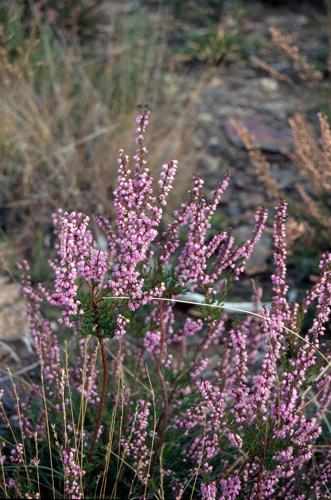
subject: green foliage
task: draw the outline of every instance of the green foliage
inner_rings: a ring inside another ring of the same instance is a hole
[[[221,26],[218,28],[209,28],[201,32],[189,32],[187,35],[187,41],[186,46],[183,50],[183,53],[189,61],[193,62],[208,63],[206,64],[217,65],[239,59],[246,59],[249,57],[241,36],[237,32],[224,28]]]
[[[251,457],[260,457],[263,461],[264,467],[269,471],[276,469],[277,463],[273,458],[274,456],[288,447],[291,441],[284,439],[278,439],[273,435],[272,424],[271,422],[265,422],[261,421],[261,426],[246,427],[242,435],[243,443],[243,450]]]
[[[117,314],[126,314],[127,317],[129,313],[128,307],[126,305],[127,301],[123,301],[123,307],[119,306],[118,300],[113,300],[109,299],[105,300],[101,299],[96,305],[91,302],[91,293],[87,290],[79,289],[78,298],[81,304],[82,314],[77,315],[74,319],[77,323],[78,327],[78,334],[83,337],[87,337],[91,335],[96,335],[98,328],[99,330],[98,335],[101,335],[106,338],[112,338],[116,329]]]

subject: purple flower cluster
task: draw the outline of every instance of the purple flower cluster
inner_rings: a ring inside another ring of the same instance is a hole
[[[150,453],[150,449],[148,445],[149,441],[149,433],[148,429],[150,413],[150,403],[143,400],[139,400],[137,406],[134,416],[133,425],[130,431],[130,439],[121,441],[124,449],[124,453],[130,455],[134,461],[138,477],[144,486],[147,482],[149,477]]]
[[[50,298],[50,303],[54,305],[60,305],[62,308],[62,316],[61,321],[64,321],[67,326],[72,327],[71,317],[82,313],[80,306],[80,302],[77,298],[78,285],[76,281],[80,278],[84,279],[92,286],[98,288],[102,287],[104,277],[107,270],[107,254],[103,251],[97,248],[91,232],[88,228],[89,221],[89,217],[82,214],[74,212],[70,213],[59,211],[54,217],[54,223],[57,230],[59,240],[58,253],[59,256],[57,262],[50,262],[55,274],[55,291]]]
[[[71,448],[68,450],[63,450],[62,455],[64,467],[64,471],[65,479],[64,488],[65,496],[74,500],[79,500],[84,497],[81,488],[80,482],[85,473],[77,462],[77,453],[75,449]]]
[[[224,285],[223,275],[226,270],[231,271],[236,279],[244,271],[246,262],[262,232],[266,218],[266,211],[260,208],[256,213],[256,226],[250,239],[237,247],[232,237],[222,230],[209,241],[208,232],[211,227],[211,220],[230,181],[229,175],[221,182],[209,201],[202,196],[203,181],[196,177],[190,195],[190,201],[175,213],[175,219],[162,234],[159,227],[168,196],[172,188],[178,163],[174,160],[162,166],[158,186],[158,193],[154,192],[153,179],[147,166],[146,151],[144,140],[150,113],[144,112],[137,115],[136,144],[133,168],[129,168],[129,158],[122,149],[119,154],[118,185],[114,192],[115,228],[103,216],[97,219],[98,227],[104,232],[108,246],[107,250],[100,250],[89,228],[89,217],[79,212],[70,213],[59,210],[53,217],[58,239],[58,257],[50,263],[55,274],[55,291],[42,290],[48,302],[61,308],[61,322],[73,329],[75,319],[85,313],[78,294],[81,280],[85,283],[91,292],[95,312],[104,295],[130,297],[129,307],[133,310],[155,298],[162,297],[168,289],[161,278],[151,287],[146,280],[151,259],[155,257],[164,275],[171,271],[176,277],[178,286],[193,289],[199,288],[213,294]],[[180,250],[179,228],[187,227],[187,240]],[[116,336],[122,336],[125,328],[124,320],[120,318]],[[162,240],[156,243],[158,235]]]
[[[177,162],[173,161],[163,166],[159,183],[160,192],[157,198],[153,192],[152,185],[153,179],[146,164],[147,149],[144,145],[144,137],[149,119],[149,111],[137,116],[136,142],[137,147],[134,159],[135,163],[132,175],[128,165],[129,158],[122,149],[120,152],[118,176],[118,186],[114,193],[114,206],[116,214],[116,227],[117,231],[115,239],[117,250],[115,264],[108,284],[114,295],[129,295],[133,299],[142,299],[144,281],[139,272],[138,266],[146,260],[151,244],[156,238],[158,233],[157,229],[162,217],[163,208],[166,204],[167,197],[171,189],[177,167]]]
[[[329,416],[331,400],[330,355],[325,337],[331,306],[331,253],[325,253],[320,262],[320,276],[301,302],[290,303],[286,259],[286,233],[287,203],[279,202],[274,223],[274,271],[271,278],[272,307],[262,307],[261,290],[255,289],[256,311],[240,320],[221,310],[225,292],[244,273],[247,262],[264,229],[267,213],[262,207],[256,211],[254,228],[249,239],[239,245],[227,230],[211,235],[212,220],[230,180],[227,175],[209,199],[203,195],[203,181],[196,177],[188,199],[175,213],[173,221],[163,228],[161,221],[177,168],[176,160],[163,165],[157,187],[147,166],[145,136],[150,114],[142,111],[137,117],[136,148],[132,166],[124,151],[120,150],[117,186],[114,193],[115,224],[102,217],[96,219],[98,230],[104,232],[107,248],[101,250],[91,230],[89,217],[78,212],[58,212],[54,217],[58,241],[56,258],[51,263],[55,276],[51,292],[40,286],[35,292],[29,279],[27,263],[23,263],[23,292],[26,299],[30,330],[41,365],[46,399],[51,399],[50,412],[55,421],[61,413],[58,436],[64,436],[65,443],[61,445],[65,496],[72,498],[83,498],[84,455],[77,452],[90,435],[92,444],[87,460],[105,453],[105,431],[111,424],[111,442],[118,465],[113,493],[125,474],[133,478],[129,488],[127,479],[120,485],[126,495],[157,492],[160,497],[165,497],[163,487],[176,498],[185,498],[186,493],[205,500],[247,498],[260,500],[270,498],[305,499],[314,490],[317,498],[326,498],[331,477],[331,457],[326,436],[330,434]],[[68,329],[75,334],[71,340],[76,355],[72,364],[63,356],[56,330],[43,316],[44,302],[60,309],[58,332]],[[33,424],[28,417],[32,404],[28,398],[21,398],[20,411],[24,437],[46,436],[45,408],[41,408],[42,424]],[[181,306],[178,295],[189,292],[204,295],[205,304]],[[21,463],[24,448],[17,445],[8,453],[12,464]],[[102,478],[103,466],[93,465]],[[72,407],[75,400],[80,401],[78,410]],[[307,312],[307,321],[302,327],[302,319]],[[77,413],[79,426],[73,421]],[[102,367],[98,357],[101,351]]]
[[[29,274],[29,267],[27,261],[23,261],[19,263],[21,269],[22,292],[26,300],[26,311],[29,324],[29,332],[33,339],[35,348],[43,368],[43,377],[48,384],[50,389],[50,395],[58,392],[60,387],[60,349],[59,340],[52,330],[50,322],[43,317],[41,310],[42,299],[42,294],[35,291],[32,286]]]
[[[126,327],[129,322],[129,320],[123,316],[122,315],[118,315],[117,318],[117,324],[114,336],[117,340],[120,340],[122,338],[126,331]]]
[[[265,311],[261,319],[251,318],[245,319],[229,332],[229,346],[232,356],[230,364],[226,357],[213,373],[218,385],[212,382],[212,377],[202,377],[195,382],[197,403],[175,418],[173,427],[183,429],[188,437],[200,427],[199,437],[194,437],[182,454],[190,458],[196,468],[200,463],[206,471],[213,471],[213,458],[221,453],[220,446],[231,447],[234,465],[230,467],[236,475],[228,476],[224,467],[225,477],[219,476],[218,480],[201,486],[202,498],[216,498],[216,490],[222,495],[218,498],[237,498],[239,494],[248,495],[248,484],[253,484],[249,498],[273,498],[282,492],[286,492],[286,498],[298,498],[296,491],[297,475],[304,481],[312,481],[315,487],[325,491],[327,481],[320,474],[304,473],[314,458],[314,445],[321,437],[323,412],[330,403],[330,376],[324,365],[320,376],[315,376],[310,388],[316,387],[317,396],[312,400],[316,405],[316,412],[303,412],[306,406],[302,389],[308,369],[318,363],[318,353],[315,348],[319,346],[330,313],[331,295],[330,255],[324,255],[320,263],[321,276],[306,299],[303,310],[317,298],[316,316],[305,338],[298,337],[294,319],[298,318],[299,304],[290,305],[287,299],[285,225],[287,205],[283,202],[278,206],[275,222],[275,272],[272,278],[274,297],[272,311]],[[262,361],[258,364],[254,343],[250,344],[250,335],[256,336],[256,330],[260,330],[257,336],[264,351]],[[330,458],[326,446],[324,455],[319,456],[325,470],[329,470]],[[274,464],[272,470],[265,466],[265,461],[267,454]],[[192,398],[192,388],[188,387],[185,394]],[[289,349],[296,350],[289,358]],[[227,365],[223,370],[219,370],[221,364]],[[256,366],[252,372],[251,362]],[[229,419],[229,411],[234,417]],[[318,471],[323,470],[315,466]]]
[[[10,453],[10,461],[15,464],[23,464],[24,462],[24,451],[23,444],[21,443],[17,443]]]

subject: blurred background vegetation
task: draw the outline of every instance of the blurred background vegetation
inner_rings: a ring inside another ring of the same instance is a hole
[[[245,144],[223,145],[217,117],[199,108],[207,88],[215,109],[229,106],[225,99],[214,98],[213,89],[222,88],[222,81],[232,78],[234,96],[243,78],[260,81],[270,93],[280,86],[284,101],[298,100],[298,111],[304,114],[319,138],[317,112],[321,111],[330,120],[330,34],[331,0],[304,2],[223,0],[148,0],[144,1],[78,0],[8,0],[0,2],[0,200],[1,250],[11,262],[20,254],[33,259],[35,279],[48,279],[43,273],[51,244],[51,213],[59,207],[109,215],[111,210],[111,194],[115,181],[117,148],[122,146],[130,150],[136,105],[147,103],[154,113],[149,139],[151,170],[158,170],[162,162],[172,156],[180,161],[181,169],[171,205],[175,205],[187,190],[189,178],[198,173],[208,178],[207,187],[214,186],[228,168],[235,179],[239,175],[243,180],[244,189],[234,185],[230,199],[250,185],[247,214],[259,203],[274,205],[274,193],[268,193],[268,184],[245,152]],[[330,191],[318,192],[308,179],[308,192],[305,171],[299,167],[290,186],[280,187],[277,193],[289,200],[292,216],[293,251],[302,279],[306,279],[320,252],[330,245],[330,225],[324,226],[330,215]],[[270,36],[270,26],[279,24],[285,31],[290,29],[290,24],[294,20],[301,63],[308,65],[308,74],[301,79],[303,66]],[[216,222],[226,227],[230,224],[235,227],[243,223],[237,215],[243,211],[239,202],[237,214],[227,208]],[[276,154],[266,152],[266,162],[283,162],[286,155],[285,174],[295,162],[292,154],[285,155],[281,148]],[[245,115],[245,106],[257,106],[252,96],[243,104],[240,96],[227,114],[236,118]],[[302,182],[303,190],[320,209],[310,214],[295,185]],[[199,136],[206,122],[213,131],[214,146],[206,139],[199,142]],[[219,168],[206,168],[218,156],[226,158]],[[264,267],[259,260],[255,272],[263,277]],[[254,194],[254,180],[263,187],[258,196]],[[281,116],[282,126],[286,127],[292,107],[286,116]],[[271,165],[267,173],[272,180],[275,166]],[[316,146],[312,160],[317,163]],[[330,159],[325,158],[325,165],[330,166]],[[270,252],[263,258],[268,262]]]

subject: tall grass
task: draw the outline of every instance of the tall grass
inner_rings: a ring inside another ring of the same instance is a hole
[[[120,6],[111,13],[107,36],[90,47],[82,46],[79,37],[70,37],[70,43],[57,35],[46,21],[37,17],[33,18],[27,31],[21,10],[14,5],[3,18],[2,43],[0,55],[0,89],[2,97],[0,107],[0,173],[1,177],[0,198],[3,229],[8,230],[14,224],[22,242],[27,235],[32,235],[36,225],[44,230],[47,226],[50,213],[60,206],[67,208],[80,207],[85,210],[106,213],[108,209],[107,196],[113,184],[114,165],[116,160],[111,153],[117,145],[118,135],[129,128],[127,123],[132,122],[132,112],[137,104],[147,102],[152,106],[161,100],[161,71],[164,61],[164,32],[166,25],[159,25],[157,21],[146,22],[148,14],[143,8],[126,13]]]

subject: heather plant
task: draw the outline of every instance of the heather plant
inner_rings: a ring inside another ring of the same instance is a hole
[[[168,225],[162,225],[162,218],[175,178],[178,162],[172,161],[162,166],[157,188],[147,166],[147,152],[144,141],[150,113],[143,108],[137,117],[136,150],[132,164],[123,150],[119,152],[118,181],[114,194],[114,221],[97,216],[94,220],[82,213],[58,211],[54,216],[57,257],[50,264],[54,274],[53,287],[32,287],[27,262],[20,263],[30,331],[40,364],[40,371],[20,379],[8,374],[13,389],[0,392],[1,430],[0,472],[2,496],[6,498],[142,498],[263,499],[284,497],[289,499],[328,498],[331,475],[330,433],[330,354],[326,335],[331,301],[331,253],[321,256],[319,278],[300,303],[289,302],[286,278],[286,231],[287,205],[283,200],[278,203],[274,223],[274,270],[271,277],[273,298],[271,308],[263,305],[262,290],[254,289],[255,311],[248,312],[224,302],[233,282],[239,280],[264,228],[267,214],[263,208],[257,209],[251,237],[239,246],[230,233],[221,230],[208,237],[212,218],[230,181],[227,175],[208,198],[203,195],[203,180],[195,178],[187,202],[181,205]],[[9,416],[6,408],[10,397],[15,410]],[[57,323],[49,319],[53,310],[59,311]]]

